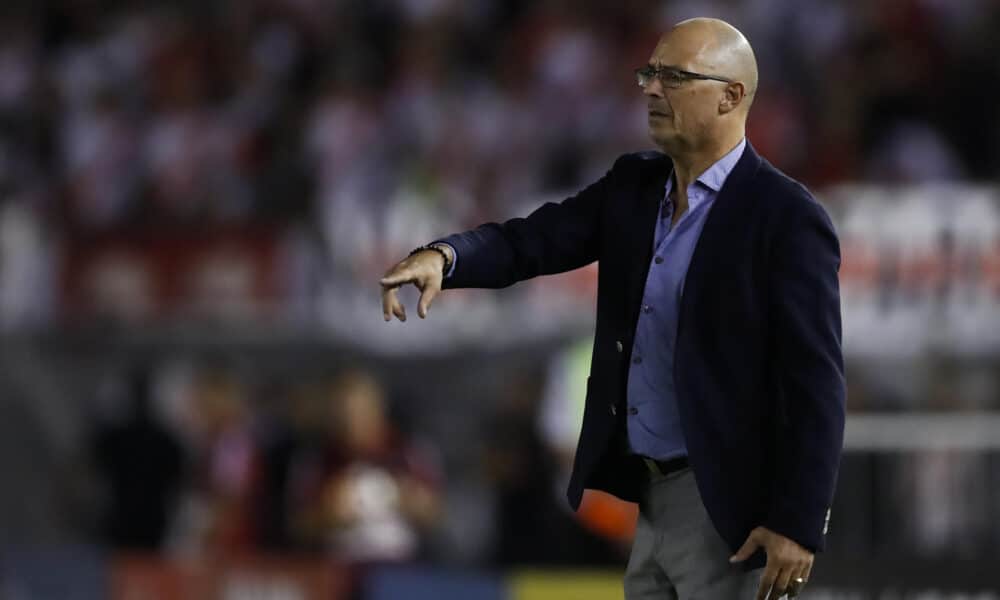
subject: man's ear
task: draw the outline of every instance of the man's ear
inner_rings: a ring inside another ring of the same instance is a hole
[[[719,114],[726,114],[736,109],[745,100],[745,87],[743,83],[738,82],[734,82],[727,85],[722,99],[719,105]]]

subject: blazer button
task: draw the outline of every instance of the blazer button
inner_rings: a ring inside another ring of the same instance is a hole
[[[620,341],[616,341],[616,348],[619,353],[623,352],[623,345],[622,341],[618,340]]]
[[[617,408],[615,404],[614,405],[613,403],[609,405],[609,409],[610,413],[612,416],[616,416],[617,412]]]

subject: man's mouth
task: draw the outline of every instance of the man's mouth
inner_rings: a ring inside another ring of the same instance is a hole
[[[649,117],[653,117],[664,118],[671,116],[669,114],[661,111],[655,110],[649,110],[648,115],[649,113]]]

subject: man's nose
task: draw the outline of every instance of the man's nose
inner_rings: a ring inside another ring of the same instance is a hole
[[[659,98],[664,98],[664,88],[658,77],[653,77],[643,89],[643,95]]]

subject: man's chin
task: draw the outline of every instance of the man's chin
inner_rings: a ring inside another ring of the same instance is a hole
[[[649,135],[652,141],[660,148],[666,151],[676,146],[677,135],[672,132],[663,131],[663,128],[655,128],[651,127],[649,131]]]

